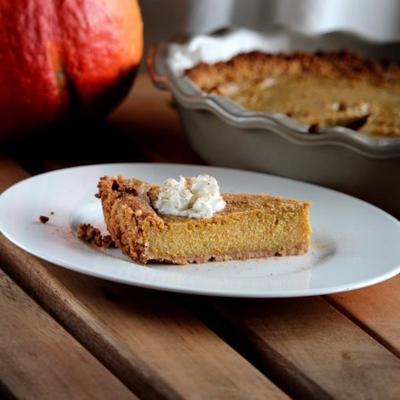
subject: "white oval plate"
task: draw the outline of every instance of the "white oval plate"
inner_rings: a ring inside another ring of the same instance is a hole
[[[0,231],[10,240],[23,249],[41,258],[63,267],[97,277],[142,287],[196,294],[238,297],[287,297],[320,295],[357,289],[380,282],[393,276],[400,272],[400,222],[381,210],[367,203],[344,194],[313,185],[259,173],[213,167],[170,164],[106,164],[71,168],[47,173],[30,178],[11,187],[0,196]],[[306,199],[312,201],[311,220],[313,229],[312,247],[307,255],[243,261],[218,262],[183,266],[165,265],[143,266],[132,262],[118,250],[103,250],[92,247],[78,240],[75,233],[77,224],[85,222],[104,228],[100,202],[94,195],[99,177],[106,175],[123,174],[159,184],[168,177],[192,176],[200,173],[207,173],[217,178],[223,191],[240,192],[268,193],[296,199]],[[37,221],[40,215],[51,216],[46,225]]]

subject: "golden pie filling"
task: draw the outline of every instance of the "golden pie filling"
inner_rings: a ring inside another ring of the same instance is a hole
[[[276,112],[288,115],[307,125],[317,124],[321,127],[344,126],[380,136],[400,136],[400,84],[395,86],[379,85],[363,81],[350,81],[345,79],[309,76],[300,77],[286,77],[268,78],[254,82],[244,81],[245,82],[223,84],[218,87],[218,91],[249,110],[264,112]]]
[[[343,126],[381,137],[400,137],[400,67],[396,64],[390,64],[386,67],[382,64],[365,61],[351,53],[336,53],[317,55],[296,54],[291,56],[250,53],[237,56],[229,62],[210,65],[202,64],[187,71],[187,75],[205,91],[226,96],[247,109],[260,112],[275,112],[285,114],[313,128],[309,132],[333,126]],[[254,71],[250,70],[254,65]]]

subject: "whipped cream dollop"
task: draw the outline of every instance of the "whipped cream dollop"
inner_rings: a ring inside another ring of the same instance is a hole
[[[211,218],[215,212],[223,210],[226,204],[221,195],[219,186],[215,178],[205,174],[194,177],[190,177],[186,178],[181,176],[179,181],[171,178],[164,181],[160,187],[160,191],[153,205],[157,210],[161,214],[190,217],[191,218]]]

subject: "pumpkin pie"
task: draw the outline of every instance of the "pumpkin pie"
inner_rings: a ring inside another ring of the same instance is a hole
[[[144,264],[154,262],[180,264],[238,259],[242,260],[257,257],[296,255],[305,254],[309,248],[311,231],[309,220],[309,202],[289,200],[264,194],[247,194],[221,193],[226,205],[222,211],[217,212],[210,218],[194,218],[170,215],[161,215],[153,205],[160,191],[160,187],[137,179],[125,179],[120,176],[101,178],[98,185],[98,196],[101,200],[106,224],[112,239],[123,252],[135,261]]]
[[[342,126],[378,137],[400,137],[400,65],[394,62],[366,60],[351,51],[329,52],[318,52],[314,54],[299,52],[288,54],[274,54],[258,52],[245,53],[237,55],[228,61],[211,64],[201,63],[186,71],[186,76],[190,79],[204,92],[225,96],[249,110],[260,112],[275,112],[287,115],[310,127],[309,133],[318,133],[320,129],[336,126]]]

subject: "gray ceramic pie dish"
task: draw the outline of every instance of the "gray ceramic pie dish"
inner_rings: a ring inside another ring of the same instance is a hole
[[[184,77],[184,70],[202,61],[210,63],[227,60],[236,54],[253,50],[261,50],[269,52],[291,52],[297,50],[314,51],[318,49],[330,50],[351,49],[368,58],[375,59],[383,58],[396,61],[400,58],[400,42],[385,43],[373,42],[347,32],[334,32],[317,36],[302,34],[281,27],[261,33],[247,30],[228,30],[210,35],[197,36],[157,45],[150,52],[148,58],[148,68],[154,83],[160,88],[169,90],[174,97],[188,137],[193,147],[206,162],[216,165],[248,169],[284,176],[318,184],[340,190],[362,198],[383,208],[395,215],[400,217],[400,138],[377,138],[343,127],[326,128],[317,135],[308,134],[308,127],[282,114],[253,112],[243,108],[224,97],[202,93],[189,79]]]

